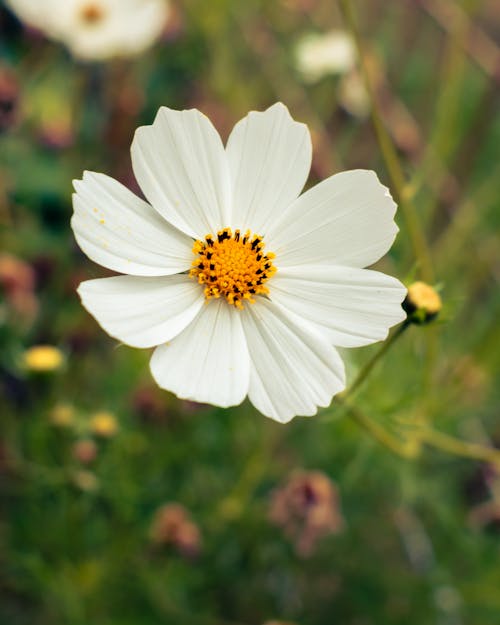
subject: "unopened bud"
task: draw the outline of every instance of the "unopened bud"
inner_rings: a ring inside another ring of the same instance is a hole
[[[73,478],[73,482],[77,488],[85,492],[94,492],[98,490],[99,486],[99,482],[97,477],[92,471],[81,470],[74,473]]]
[[[26,350],[23,355],[23,363],[26,369],[33,372],[51,372],[61,368],[64,362],[64,357],[62,351],[55,347],[48,345],[36,345]]]
[[[90,423],[90,431],[97,436],[104,438],[112,438],[118,431],[119,427],[115,416],[111,413],[103,411],[94,414],[91,418]]]
[[[409,286],[407,296],[403,303],[403,309],[407,312],[409,321],[418,324],[424,324],[429,322],[437,316],[442,307],[442,301],[438,293],[435,288],[422,281],[417,281]]]
[[[75,459],[79,462],[83,464],[90,464],[96,459],[97,455],[97,447],[94,441],[90,439],[85,439],[76,442],[73,447],[72,452]]]
[[[184,556],[192,558],[198,556],[201,545],[201,539],[200,532],[197,526],[193,521],[188,511],[181,505],[177,503],[172,503],[161,506],[156,512],[150,530],[150,535],[152,542],[158,545],[171,546]]]
[[[75,423],[75,410],[73,406],[66,404],[61,403],[54,406],[50,413],[49,417],[50,421],[54,426],[64,428],[72,427]]]

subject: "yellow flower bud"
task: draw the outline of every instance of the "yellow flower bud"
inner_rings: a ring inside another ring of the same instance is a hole
[[[57,370],[63,365],[64,361],[63,353],[56,347],[48,345],[37,345],[26,350],[23,355],[23,362],[26,369],[36,372],[48,372]]]
[[[84,470],[79,470],[74,473],[72,477],[73,482],[76,487],[85,492],[93,492],[99,489],[99,483],[98,479],[94,473],[90,471]]]
[[[63,428],[67,427],[71,427],[75,422],[75,410],[73,406],[66,404],[61,403],[54,406],[49,416],[50,422],[55,426]]]
[[[437,316],[442,307],[442,300],[435,288],[422,281],[417,281],[409,286],[407,296],[403,304],[403,309],[407,312],[409,321],[419,324],[427,323]]]
[[[97,436],[105,438],[111,438],[116,434],[119,428],[115,416],[108,412],[102,411],[94,414],[90,420],[90,429]]]

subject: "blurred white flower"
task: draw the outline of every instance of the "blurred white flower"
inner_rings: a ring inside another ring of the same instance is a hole
[[[342,77],[339,84],[338,97],[339,102],[343,109],[353,116],[360,118],[365,118],[370,114],[371,108],[370,99],[361,75],[357,71],[353,70]]]
[[[334,30],[324,34],[309,34],[303,37],[298,43],[295,50],[296,67],[307,82],[316,82],[326,75],[347,73],[354,68],[356,60],[356,52],[354,43],[351,36],[347,32],[340,30]]]
[[[132,56],[141,52],[149,46],[159,37],[165,26],[169,11],[168,0],[8,0],[7,3],[20,18],[28,24],[41,30],[49,37],[64,43],[76,57],[89,60],[103,60],[113,57]]]
[[[312,148],[308,127],[293,120],[284,104],[276,104],[264,112],[251,112],[235,126],[225,148],[210,120],[197,110],[177,111],[161,107],[152,126],[138,128],[132,146],[132,162],[135,175],[148,201],[141,200],[119,183],[103,174],[87,172],[75,183],[73,229],[81,249],[95,262],[126,275],[83,282],[78,289],[84,306],[110,335],[129,345],[144,348],[156,346],[151,362],[151,371],[158,384],[182,398],[225,407],[241,403],[246,395],[261,413],[285,423],[297,415],[312,415],[346,385],[343,363],[334,346],[357,347],[386,338],[389,327],[405,319],[401,303],[407,291],[397,279],[363,268],[372,264],[388,251],[398,231],[393,219],[396,208],[387,188],[381,185],[373,171],[354,170],[332,176],[298,197],[310,170]]]

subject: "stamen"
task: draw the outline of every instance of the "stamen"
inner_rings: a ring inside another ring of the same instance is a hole
[[[203,285],[206,299],[224,297],[229,304],[239,309],[243,309],[243,301],[255,303],[254,295],[268,294],[269,290],[264,284],[277,270],[270,260],[276,257],[273,253],[263,253],[264,245],[262,237],[257,235],[252,236],[250,231],[246,231],[241,239],[241,232],[237,230],[233,234],[230,228],[223,228],[215,237],[211,234],[205,235],[205,240],[196,240],[193,246],[193,252],[196,257],[189,275]]]

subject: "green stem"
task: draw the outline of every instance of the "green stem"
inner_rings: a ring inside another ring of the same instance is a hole
[[[420,447],[416,440],[408,440],[404,441],[398,438],[388,431],[382,426],[355,407],[351,405],[344,403],[343,399],[337,397],[337,401],[344,406],[350,418],[371,435],[371,437],[395,454],[402,457],[410,459],[417,457],[420,451]]]
[[[340,6],[346,22],[355,41],[360,62],[361,70],[370,101],[373,125],[379,146],[392,184],[395,190],[396,197],[403,213],[407,226],[410,239],[414,254],[419,261],[422,278],[426,281],[432,283],[434,275],[430,251],[414,205],[406,190],[406,182],[403,170],[394,147],[382,120],[375,92],[369,73],[365,59],[364,46],[357,25],[353,9],[350,0],[340,0]]]
[[[410,325],[407,320],[398,326],[398,327],[382,345],[379,349],[364,365],[359,372],[357,376],[348,389],[342,393],[342,399],[344,400],[354,394],[362,384],[382,357],[388,352],[391,347]]]
[[[463,441],[447,434],[433,430],[424,430],[419,435],[421,440],[428,445],[457,456],[469,458],[492,463],[500,468],[500,453],[497,449],[480,444]]]
[[[445,433],[430,429],[423,429],[415,433],[414,437],[403,440],[395,436],[381,425],[369,417],[357,408],[346,403],[341,399],[337,399],[345,408],[348,415],[374,439],[395,454],[408,459],[414,459],[420,454],[421,442],[456,456],[492,463],[500,469],[500,451],[492,447],[480,444],[463,441]]]
[[[259,443],[249,457],[237,482],[229,494],[222,500],[217,508],[215,515],[216,519],[233,520],[239,518],[246,508],[268,467],[271,458],[274,452],[281,430],[280,425],[270,425],[271,430],[263,435]]]

